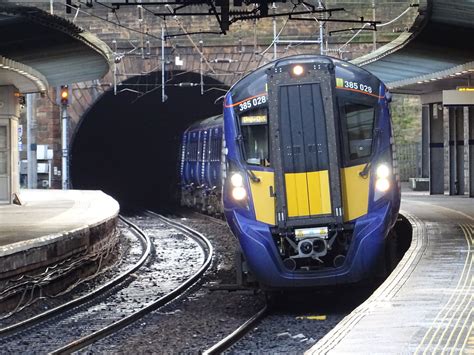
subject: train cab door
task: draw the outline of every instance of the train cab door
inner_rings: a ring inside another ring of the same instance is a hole
[[[268,79],[269,118],[270,123],[272,163],[275,169],[276,220],[279,228],[286,230],[290,228],[319,225],[341,224],[343,215],[341,197],[341,190],[339,166],[339,139],[336,133],[337,111],[334,101],[334,71],[332,62],[302,64],[303,72],[297,76],[292,73],[292,68],[296,65],[290,65],[286,68],[269,68]]]

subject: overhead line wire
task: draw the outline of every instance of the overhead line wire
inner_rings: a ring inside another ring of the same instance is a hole
[[[383,27],[388,25],[391,24],[399,19],[409,11],[412,7],[413,6],[409,6],[408,8],[403,11],[400,15],[389,21],[385,23],[377,25],[379,26],[377,27]],[[340,51],[344,48],[357,36],[364,30],[366,26],[370,24],[371,23],[365,23],[362,27],[362,28],[357,31],[347,42],[338,49],[338,51]]]
[[[149,33],[143,32],[121,24],[93,14],[83,10],[73,5],[65,4],[66,6],[71,8],[74,9],[78,9],[78,11],[85,14],[103,21],[120,27],[133,32],[149,36],[149,37],[160,40],[161,42],[161,38],[153,35]],[[79,0],[78,3],[80,4],[84,4],[83,2]]]

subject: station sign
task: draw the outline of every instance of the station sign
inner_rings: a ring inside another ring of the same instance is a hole
[[[465,88],[462,90],[458,90],[462,88],[458,88],[457,90],[443,90],[443,106],[474,106],[474,88]]]

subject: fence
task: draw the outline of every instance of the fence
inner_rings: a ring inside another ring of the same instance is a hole
[[[417,143],[410,143],[408,144],[404,144],[396,145],[396,149],[398,161],[399,172],[401,181],[407,181],[411,177],[415,177],[422,176],[418,173],[421,171],[421,144]]]

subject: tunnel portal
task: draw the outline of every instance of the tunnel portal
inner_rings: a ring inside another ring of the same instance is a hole
[[[185,86],[189,83],[200,83],[200,75],[196,73],[174,73],[174,77],[168,80],[166,88],[167,101],[163,103],[161,97],[161,72],[155,72],[145,76],[133,77],[122,84],[116,96],[111,89],[103,95],[83,116],[74,134],[71,146],[71,157],[70,174],[73,188],[82,189],[102,190],[117,199],[123,207],[171,208],[176,205],[177,198],[180,133],[191,123],[222,112],[222,100],[218,100],[228,88],[213,78],[204,77],[205,91],[202,96],[200,86]],[[148,93],[141,95],[131,90],[140,90]]]

